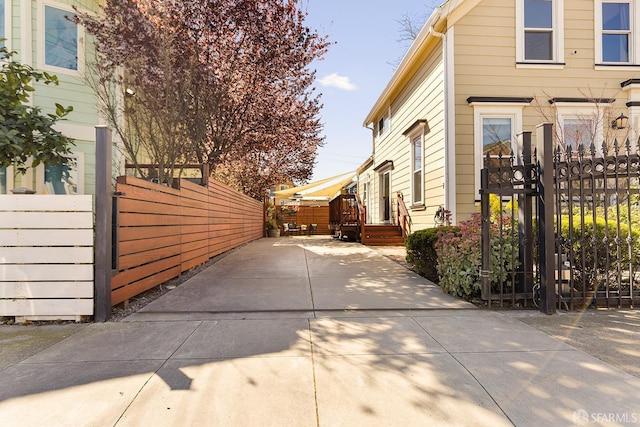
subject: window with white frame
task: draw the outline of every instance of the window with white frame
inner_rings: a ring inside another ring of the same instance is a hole
[[[564,61],[564,35],[563,0],[516,0],[516,17],[517,30],[516,35],[517,47],[516,51],[518,63],[526,63],[559,64]]]
[[[7,168],[5,167],[0,167],[0,194],[7,194],[8,189]]]
[[[39,14],[41,30],[39,34],[39,61],[42,67],[64,72],[78,73],[82,71],[83,53],[81,43],[83,35],[82,28],[71,21],[76,15],[70,7],[48,1],[40,4]]]
[[[584,103],[580,105],[571,105],[571,103],[555,103],[557,122],[560,132],[556,132],[558,140],[557,142],[568,151],[576,151],[581,144],[587,151],[593,143],[599,151],[598,142],[603,141],[603,124],[605,120],[603,116],[606,106],[602,104]]]
[[[640,8],[637,0],[595,0],[596,46],[596,62],[615,65],[626,64],[638,64],[640,57],[640,49],[638,37],[638,24],[640,20]]]
[[[388,117],[381,117],[378,122],[377,125],[377,133],[378,137],[379,137],[386,133],[389,129],[390,125],[390,121]]]
[[[44,178],[43,176],[44,187],[41,193],[48,194],[83,194],[83,155],[79,153],[69,157],[69,161],[66,165],[56,164],[52,165],[44,164]]]
[[[474,141],[475,163],[475,194],[479,198],[480,180],[480,170],[486,166],[497,166],[502,158],[502,163],[511,164],[511,154],[519,155],[521,151],[516,135],[522,132],[522,109],[525,104],[519,105],[494,105],[471,104],[474,108]],[[487,156],[489,160],[487,165]]]
[[[576,151],[581,146],[588,150],[592,143],[595,143],[595,122],[593,118],[573,117],[565,117],[562,121],[561,127],[562,131],[563,144],[567,150]]]
[[[424,184],[424,151],[422,134],[413,136],[411,140],[411,148],[412,156],[411,160],[412,188],[411,196],[412,194],[412,205],[420,205],[424,204]]]

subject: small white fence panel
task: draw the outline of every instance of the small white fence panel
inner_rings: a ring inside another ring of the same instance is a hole
[[[81,320],[81,316],[93,315],[94,275],[94,240],[92,195],[0,195],[0,316],[15,316],[18,322],[28,320]]]

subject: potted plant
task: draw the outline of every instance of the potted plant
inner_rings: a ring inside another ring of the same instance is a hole
[[[266,224],[268,232],[268,237],[279,237],[280,235],[280,230],[275,219],[271,218],[269,218],[266,222]]]
[[[276,210],[274,205],[272,201],[269,201],[266,207],[266,220],[265,225],[267,229],[267,237],[280,237],[280,232],[275,216]]]

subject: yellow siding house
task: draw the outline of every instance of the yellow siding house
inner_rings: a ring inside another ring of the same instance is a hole
[[[476,210],[479,199],[479,173],[486,155],[520,153],[520,132],[531,131],[535,142],[535,127],[542,122],[553,122],[557,142],[562,147],[594,146],[603,151],[603,141],[637,139],[640,122],[640,0],[450,0],[435,9],[364,121],[373,134],[373,159],[359,169],[359,191],[371,223],[397,223],[397,194],[401,195],[411,217],[412,231],[437,225],[434,216],[440,207],[450,211],[454,223],[467,219]],[[628,125],[613,124],[621,115],[628,120]]]

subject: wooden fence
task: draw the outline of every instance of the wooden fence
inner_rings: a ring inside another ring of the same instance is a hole
[[[171,279],[217,255],[263,236],[264,228],[263,204],[224,185],[212,180],[204,187],[182,179],[176,181],[176,188],[170,188],[131,177],[119,177],[116,190],[119,195],[117,203],[117,218],[113,219],[117,227],[117,272],[112,279],[112,304],[115,305]]]
[[[81,315],[93,315],[93,260],[93,220],[92,195],[0,195],[0,316],[15,316],[18,322],[26,320],[80,320]]]
[[[279,206],[276,207],[277,222],[281,230],[283,229],[282,225],[285,223],[294,223],[298,225],[305,225],[308,227],[312,224],[317,224],[317,229],[315,234],[331,234],[328,226],[329,224],[329,205],[325,206],[300,206],[293,210],[290,208]]]

